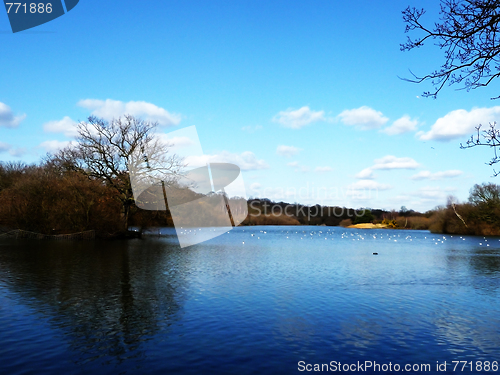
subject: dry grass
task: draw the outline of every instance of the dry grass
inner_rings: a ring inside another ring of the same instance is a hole
[[[345,219],[341,221],[339,225],[343,227],[348,227],[352,225],[352,220],[350,219]]]
[[[281,215],[269,214],[266,215],[263,214],[259,215],[248,215],[246,219],[242,223],[241,225],[300,225],[300,223],[295,217],[282,214]]]

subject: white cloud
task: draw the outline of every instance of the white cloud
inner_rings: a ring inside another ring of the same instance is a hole
[[[389,119],[383,116],[382,112],[378,111],[366,106],[361,107],[356,109],[349,110],[345,110],[338,115],[338,116],[343,124],[351,126],[355,126],[363,130],[367,130],[379,128],[385,124]]]
[[[280,187],[270,187],[262,188],[259,184],[258,188],[257,185],[253,190],[251,186],[251,190],[255,197],[258,197],[270,199],[276,201],[284,200],[288,200],[287,198],[292,197],[292,201],[295,196],[295,191],[290,191]]]
[[[299,129],[302,127],[317,121],[325,121],[324,111],[312,111],[307,105],[299,109],[295,110],[290,108],[285,111],[280,111],[271,121],[279,123],[288,128]]]
[[[255,125],[257,126],[245,126],[241,128],[241,130],[249,133],[253,133],[259,130],[263,129],[264,128],[260,125]]]
[[[327,166],[319,166],[314,169],[314,172],[321,173],[330,172],[334,170],[331,167]]]
[[[375,181],[371,180],[360,180],[348,186],[347,187],[346,195],[357,201],[368,201],[375,198],[378,198],[378,192],[380,191],[392,189],[392,186],[385,184],[381,184]]]
[[[0,153],[3,152],[9,151],[11,149],[11,145],[8,144],[3,142],[0,142]]]
[[[399,158],[395,156],[391,155],[387,155],[382,158],[374,160],[375,164],[370,168],[375,169],[385,170],[392,169],[417,169],[420,165],[415,160],[409,157],[403,157]]]
[[[76,143],[72,141],[66,141],[50,140],[48,141],[43,142],[38,146],[42,148],[47,152],[51,153],[55,153],[62,149],[63,149],[71,145]]]
[[[409,157],[403,157],[399,158],[395,156],[391,155],[387,155],[383,157],[374,160],[374,165],[370,167],[364,169],[356,174],[354,178],[361,179],[357,182],[367,184],[367,182],[361,182],[366,181],[373,180],[375,177],[372,170],[381,170],[404,169],[416,169],[421,165],[413,159]],[[376,182],[373,183],[377,184]]]
[[[463,172],[459,170],[446,170],[448,171],[444,171],[432,173],[429,171],[422,171],[412,176],[411,179],[416,180],[421,180],[425,179],[436,180],[447,178],[451,178],[456,177],[462,174]]]
[[[199,167],[204,166],[208,163],[232,163],[238,166],[242,170],[250,170],[265,169],[269,168],[268,164],[263,160],[258,160],[253,152],[247,151],[240,154],[231,153],[226,151],[222,151],[221,153],[213,155],[191,156],[186,157],[184,161],[187,163],[188,167]]]
[[[287,163],[287,166],[293,167],[295,172],[309,172],[309,167],[301,165],[296,161],[292,162]]]
[[[256,197],[267,198],[276,201],[295,202],[299,202],[303,204],[323,204],[324,200],[326,200],[326,192],[322,195],[318,196],[315,191],[308,188],[304,186],[299,188],[291,187],[261,187],[260,185],[252,191],[253,196]]]
[[[26,154],[26,148],[12,148],[9,150],[9,154],[16,157],[20,157]]]
[[[22,120],[26,117],[26,114],[24,114],[17,116],[14,115],[10,107],[4,103],[0,102],[0,127],[14,128],[18,126]]]
[[[167,134],[163,133],[158,133],[154,135],[161,141],[161,142],[169,147],[168,151],[173,153],[178,152],[182,149],[199,144],[198,140],[194,140],[186,136],[177,136],[171,137]]]
[[[173,138],[166,137],[166,141],[174,147],[182,148],[183,147],[187,147],[196,144],[196,141],[195,141],[190,138],[186,136],[183,136],[179,137],[171,137]]]
[[[91,110],[93,115],[109,120],[120,117],[127,114],[140,118],[146,121],[158,122],[162,126],[171,126],[178,125],[181,120],[181,115],[177,114],[171,113],[164,109],[153,104],[142,101],[133,101],[125,102],[109,99],[105,100],[91,99],[87,99],[78,101],[78,105],[87,109]]]
[[[281,156],[287,157],[291,157],[299,153],[302,149],[292,146],[280,145],[277,148],[276,153]]]
[[[445,203],[444,199],[445,200],[449,192],[445,192],[444,190],[439,187],[433,187],[429,186],[421,188],[416,192],[415,191],[415,195],[422,198],[431,199],[437,199],[442,200],[444,205]]]
[[[261,184],[256,182],[250,185],[250,190],[257,191],[261,189]]]
[[[44,132],[58,133],[62,133],[68,137],[75,137],[78,135],[77,130],[77,123],[69,117],[65,116],[62,120],[56,121],[50,121],[43,125]]]
[[[389,199],[393,202],[393,207],[405,205],[407,207],[422,212],[424,212],[439,205],[445,205],[448,197],[451,193],[456,192],[457,189],[453,187],[442,188],[438,186],[426,186],[414,191],[409,191],[404,194],[395,196]]]
[[[418,173],[412,176],[411,175],[411,179],[415,180],[430,179],[433,174],[429,171],[422,171]]]
[[[0,153],[7,152],[12,156],[16,157],[20,157],[24,155],[26,153],[26,149],[24,148],[15,148],[10,145],[10,144],[2,142],[0,142]]]
[[[366,168],[364,169],[355,175],[356,178],[361,179],[373,179],[376,177],[373,175],[373,171],[372,168]]]
[[[383,132],[389,135],[395,135],[413,131],[417,130],[418,120],[412,120],[408,115],[404,115],[404,116],[394,121],[392,125],[388,127],[381,130]]]
[[[481,124],[485,127],[497,120],[500,116],[500,106],[496,106],[489,108],[475,108],[470,111],[468,111],[461,109],[452,111],[437,120],[432,126],[430,131],[418,133],[419,138],[422,140],[437,140],[446,141],[465,136],[469,136],[475,133],[475,127]]]
[[[350,190],[387,190],[392,188],[392,186],[385,184],[381,184],[375,181],[371,180],[360,180],[348,186],[349,191]]]

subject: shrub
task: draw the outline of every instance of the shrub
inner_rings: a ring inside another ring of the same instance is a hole
[[[63,234],[72,233],[94,229],[101,235],[109,235],[114,233],[118,230],[120,215],[120,208],[113,192],[99,180],[91,180],[86,177],[75,172],[60,173],[49,167],[43,166],[29,169],[15,180],[11,185],[0,192],[0,222],[9,227],[47,234]]]
[[[347,227],[352,225],[353,224],[351,219],[345,219],[341,221],[339,225],[343,227]]]
[[[369,223],[373,221],[374,219],[374,217],[370,210],[364,209],[363,212],[364,213],[360,216],[356,215],[354,218],[353,222],[354,224]]]

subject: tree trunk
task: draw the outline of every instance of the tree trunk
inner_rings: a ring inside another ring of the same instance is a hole
[[[127,202],[123,202],[120,216],[122,225],[122,230],[125,235],[128,231],[128,220],[130,208],[130,204]]]

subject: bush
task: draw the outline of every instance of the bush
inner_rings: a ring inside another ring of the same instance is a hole
[[[257,216],[253,215],[248,215],[246,219],[240,225],[300,225],[300,223],[295,217],[289,216],[283,214],[279,215],[269,214],[262,214]]]
[[[429,218],[418,216],[413,216],[408,218],[408,227],[412,229],[419,230],[425,230],[429,228],[430,221]]]
[[[375,219],[373,215],[370,210],[364,209],[363,211],[363,215],[359,216],[357,214],[354,218],[353,223],[356,224],[366,223],[370,223]]]
[[[347,227],[352,225],[353,224],[351,219],[345,219],[341,221],[339,225],[343,227]]]
[[[66,234],[95,229],[99,235],[107,236],[114,233],[118,230],[120,222],[120,208],[118,200],[114,199],[115,193],[98,180],[91,180],[75,172],[61,173],[47,166],[26,169],[11,185],[0,192],[0,222],[8,227],[46,234]]]

